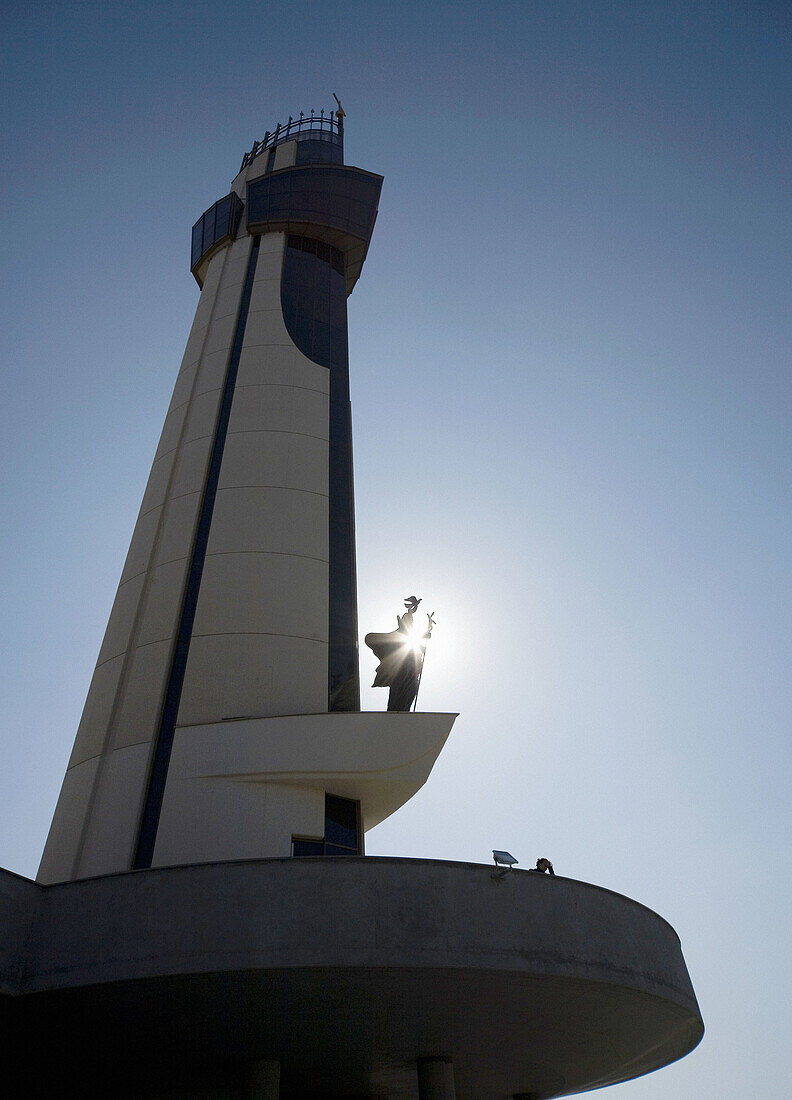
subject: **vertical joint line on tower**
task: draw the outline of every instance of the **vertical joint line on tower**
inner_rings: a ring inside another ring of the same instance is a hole
[[[146,793],[133,869],[151,868],[186,668],[222,460],[244,337],[260,245],[260,234],[253,238],[219,413],[181,613],[179,626]]]

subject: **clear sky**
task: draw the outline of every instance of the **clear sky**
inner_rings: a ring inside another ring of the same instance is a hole
[[[290,114],[331,107],[335,90],[347,111],[346,161],[386,176],[373,245],[349,306],[361,633],[391,629],[404,596],[417,593],[437,618],[418,707],[461,714],[425,789],[368,837],[368,852],[488,862],[493,847],[510,849],[525,867],[546,854],[560,873],[621,891],[660,912],[679,932],[708,1033],[687,1060],[618,1090],[624,1100],[735,1100],[788,1097],[792,1075],[790,788],[792,479],[790,347],[790,121],[792,10],[786,0],[563,0],[431,3],[47,2],[5,4],[0,29],[3,134],[2,217],[2,752],[0,758],[0,866],[35,874],[199,292],[188,270],[191,223],[227,189],[245,149]],[[365,688],[364,708],[384,709],[385,691]],[[370,684],[375,659],[362,651],[362,679]]]

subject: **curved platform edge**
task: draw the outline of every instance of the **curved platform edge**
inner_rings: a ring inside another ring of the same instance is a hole
[[[453,1059],[458,1097],[478,1100],[534,1092],[540,1097],[567,1095],[637,1077],[686,1055],[702,1039],[703,1025],[676,933],[658,914],[617,894],[577,881],[515,871],[495,882],[492,867],[436,861],[364,858],[247,861],[156,869],[44,887],[5,873],[0,876],[0,907],[10,933],[3,947],[2,991],[7,1033],[22,1039],[35,1021],[36,1048],[65,1074],[86,1040],[106,1053],[104,1073],[190,1074],[265,1056],[281,1062],[282,1097],[309,1095],[317,1083],[359,1095],[375,1095],[377,1080],[396,1079],[403,1068],[430,1052]],[[153,1096],[159,1094],[140,1079],[136,1087]],[[113,1095],[109,1076],[100,1087]]]

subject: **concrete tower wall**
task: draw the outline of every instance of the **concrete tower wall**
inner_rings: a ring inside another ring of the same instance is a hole
[[[324,844],[327,794],[358,804],[355,851],[362,852],[362,830],[387,816],[423,783],[454,719],[413,720],[418,742],[394,757],[388,743],[393,724],[349,723],[359,709],[354,528],[346,301],[361,271],[376,214],[382,178],[342,164],[341,127],[333,134],[302,133],[297,140],[276,140],[246,163],[227,194],[206,211],[193,227],[191,266],[202,291],[39,871],[43,883],[179,862],[290,855],[292,837]],[[221,772],[213,772],[196,746],[226,744]],[[345,719],[343,725],[310,722],[331,712]],[[296,734],[285,718],[300,716]],[[360,752],[349,753],[350,736]]]
[[[151,749],[158,730],[164,694],[172,658],[230,346],[251,244],[247,235],[216,254],[210,262],[104,638],[39,871],[40,881],[56,881],[130,866],[150,764]]]
[[[281,306],[281,282],[286,234],[280,230],[260,234],[241,350],[209,525],[175,726],[252,716],[319,713],[328,710],[329,370],[305,357],[288,334]],[[39,881],[48,882],[126,869],[133,865],[180,629],[224,393],[254,241],[242,219],[236,239],[223,244],[208,260],[198,305],[81,720],[39,872]],[[248,180],[295,165],[298,142],[290,141],[257,157],[234,181],[233,190],[244,200]],[[311,824],[322,814],[315,791],[311,797]]]
[[[187,725],[248,716],[327,711],[328,582],[328,449],[329,371],[305,358],[293,344],[284,324],[280,299],[284,233],[262,235],[218,487],[177,724]]]

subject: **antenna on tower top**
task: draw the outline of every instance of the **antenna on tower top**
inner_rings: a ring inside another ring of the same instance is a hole
[[[343,133],[343,120],[346,116],[340,101],[336,94],[333,92],[333,96],[337,104],[336,117],[338,120],[339,133]]]

